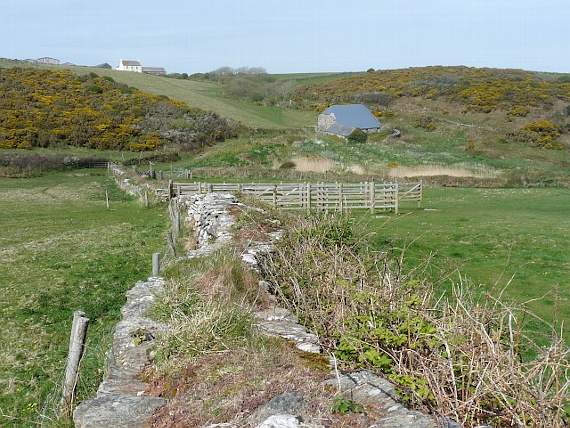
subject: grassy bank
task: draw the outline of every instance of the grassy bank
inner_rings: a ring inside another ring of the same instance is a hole
[[[408,266],[416,266],[433,254],[428,273],[433,281],[444,287],[449,287],[450,283],[459,281],[459,272],[476,284],[481,284],[495,296],[512,280],[505,291],[505,296],[518,302],[523,302],[538,298],[528,305],[533,312],[556,325],[567,324],[570,320],[570,266],[568,258],[570,243],[567,238],[570,227],[570,191],[557,189],[477,189],[427,188],[425,195],[425,210],[412,209],[397,217],[370,216],[366,213],[359,216],[374,234],[371,238],[378,249],[385,249],[387,245],[394,245],[398,248],[404,248]],[[570,337],[566,328],[566,339]]]
[[[50,174],[35,179],[0,179],[0,207],[3,214],[0,220],[0,276],[2,329],[0,333],[0,425],[19,427],[36,426],[40,423],[53,424],[53,409],[57,401],[66,358],[72,311],[83,309],[90,319],[87,346],[78,387],[78,401],[94,394],[103,373],[104,355],[110,344],[112,328],[119,318],[125,292],[137,281],[149,275],[151,252],[162,249],[165,218],[162,209],[141,209],[138,203],[119,191],[103,172],[92,170],[80,170],[75,172]],[[111,210],[105,208],[105,187],[110,190]]]

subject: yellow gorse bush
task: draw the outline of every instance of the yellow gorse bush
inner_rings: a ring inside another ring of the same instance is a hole
[[[94,73],[79,77],[68,70],[49,70],[13,68],[0,70],[0,148],[20,148],[43,147],[62,144],[100,149],[135,150],[153,150],[164,144],[173,130],[177,131],[177,142],[182,142],[188,147],[198,140],[201,145],[230,135],[228,122],[210,113],[195,109],[191,109],[181,102],[171,100],[163,96],[155,96],[115,82],[110,77],[100,77]],[[173,123],[175,119],[185,122],[184,130],[180,131]]]
[[[350,101],[356,95],[366,93],[381,92],[397,97],[424,97],[430,99],[442,98],[463,104],[466,110],[489,113],[494,110],[505,110],[516,116],[527,116],[529,107],[548,107],[553,105],[556,100],[570,101],[570,82],[565,79],[519,70],[505,70],[481,68],[435,66],[371,72],[336,80],[323,84],[310,85],[299,87],[295,92],[293,98],[300,105],[308,103],[314,106],[321,104]]]

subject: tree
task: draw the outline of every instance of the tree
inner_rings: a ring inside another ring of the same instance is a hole
[[[353,144],[362,144],[366,143],[368,138],[368,134],[360,129],[356,128],[347,138],[348,142],[352,143]]]

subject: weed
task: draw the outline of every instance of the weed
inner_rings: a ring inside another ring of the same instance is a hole
[[[345,398],[341,396],[336,396],[333,402],[332,409],[333,412],[345,415],[351,413],[364,413],[364,408],[360,405],[351,400]]]

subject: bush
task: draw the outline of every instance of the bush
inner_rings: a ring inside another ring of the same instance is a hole
[[[365,132],[359,129],[355,129],[347,138],[348,142],[352,144],[363,144],[367,142],[368,138],[368,134]]]
[[[294,169],[296,166],[295,162],[291,161],[286,161],[280,165],[279,169],[286,170]]]
[[[519,130],[509,135],[512,140],[525,143],[529,143],[542,148],[551,149],[562,149],[563,147],[561,143],[557,141],[558,138],[561,134],[561,129],[551,121],[546,119],[540,119],[526,124]]]
[[[366,248],[355,234],[354,227],[344,216],[320,216],[300,220],[276,246],[275,250],[263,264],[263,271],[282,302],[295,312],[301,322],[317,333],[324,349],[334,354],[347,371],[362,367],[383,373],[396,385],[401,398],[410,404],[431,409],[435,413],[455,419],[465,426],[488,424],[498,427],[522,426],[565,427],[570,350],[553,330],[551,346],[540,347],[526,338],[522,321],[528,317],[528,312],[513,307],[488,295],[481,296],[471,287],[455,287],[452,298],[436,295],[431,285],[417,275],[417,269],[411,272],[401,271],[402,261],[389,256],[390,251],[376,252]]]
[[[421,116],[416,123],[416,126],[425,130],[429,132],[433,131],[437,129],[437,127],[434,120],[431,116]]]

